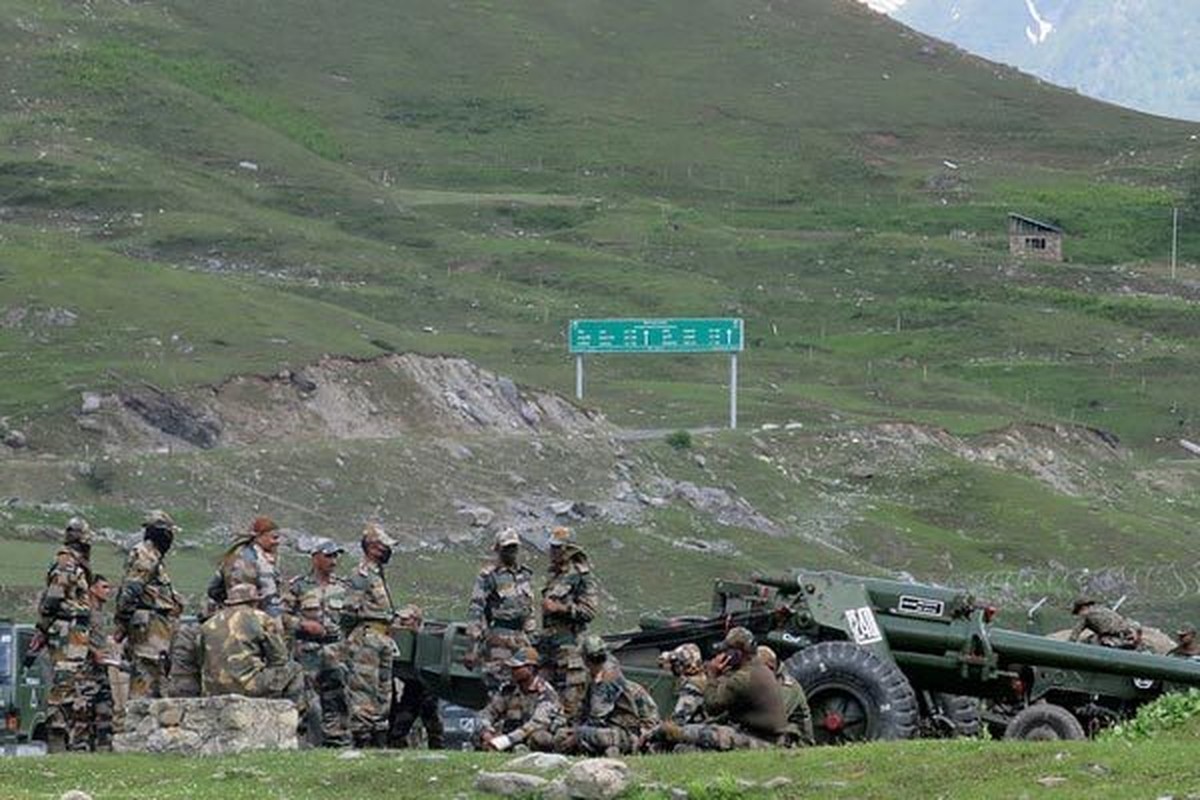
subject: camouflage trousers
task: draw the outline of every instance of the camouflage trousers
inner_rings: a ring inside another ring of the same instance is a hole
[[[444,726],[439,713],[438,700],[419,680],[409,680],[404,682],[400,696],[393,702],[390,717],[388,742],[390,746],[400,748],[409,747],[409,736],[418,718],[420,719],[426,735],[428,749],[441,749],[444,745]]]
[[[396,646],[388,631],[387,622],[366,622],[358,624],[347,638],[350,664],[347,686],[351,733],[356,743],[367,743],[374,737],[386,737],[393,691],[392,673]]]
[[[169,652],[170,667],[166,687],[168,697],[199,697],[201,693],[201,678],[202,666],[200,652],[201,626],[199,622],[188,622],[180,625],[172,639]]]
[[[679,733],[674,739],[675,744],[686,745],[705,750],[727,751],[737,749],[754,749],[773,747],[773,742],[746,733],[733,726],[707,723],[680,725]]]
[[[511,670],[506,664],[516,650],[532,646],[528,636],[523,632],[491,629],[484,636],[481,651],[482,670],[485,687],[490,695],[496,693],[503,684],[509,680]]]
[[[541,671],[542,676],[553,685],[557,692],[568,720],[575,721],[582,712],[582,706],[589,680],[587,669],[579,646],[573,642],[545,648]]]
[[[82,692],[85,687],[82,679],[86,671],[86,646],[78,653],[78,648],[68,645],[51,649],[49,655],[53,670],[52,680],[46,702],[47,747],[50,752],[63,752],[67,750],[87,750],[90,735],[90,728],[87,716],[87,699]]]
[[[126,653],[131,669],[129,699],[148,697],[153,698],[164,697],[166,690],[166,680],[170,662],[169,654],[175,627],[174,621],[170,616],[141,609],[134,613],[128,632],[126,643]]]
[[[343,747],[351,744],[347,690],[346,643],[340,642],[322,643],[299,641],[297,645],[297,659],[305,674],[310,695],[315,696],[320,706],[320,743],[327,747]]]
[[[83,706],[77,709],[79,716],[85,721],[87,728],[87,740],[79,743],[85,746],[77,746],[76,742],[72,741],[72,749],[99,751],[111,751],[114,731],[114,704],[112,691],[105,667],[80,675],[77,686],[77,696]]]
[[[559,752],[601,756],[612,753],[628,754],[634,752],[638,744],[638,735],[620,727],[606,726],[579,725],[573,728],[567,728],[559,731],[555,738],[555,749]]]

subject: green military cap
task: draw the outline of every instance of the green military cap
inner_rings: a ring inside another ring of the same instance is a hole
[[[174,532],[178,532],[178,528],[172,517],[165,511],[156,509],[149,512],[143,520],[142,527],[146,529],[157,528],[165,529]]]
[[[516,668],[530,666],[537,667],[539,663],[539,655],[537,650],[532,647],[522,647],[516,649],[511,656],[505,663],[511,668]]]
[[[607,656],[609,652],[607,643],[599,636],[594,634],[586,635],[581,644],[581,652],[585,659],[594,660]]]

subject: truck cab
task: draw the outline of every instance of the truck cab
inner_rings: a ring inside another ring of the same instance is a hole
[[[46,658],[38,655],[25,667],[35,635],[34,625],[0,619],[0,733],[0,753],[7,755],[20,755],[44,752],[44,703],[49,684],[46,674]]]

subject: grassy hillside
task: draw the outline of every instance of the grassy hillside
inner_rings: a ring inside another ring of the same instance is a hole
[[[237,3],[0,1],[0,426],[28,433],[28,451],[0,450],[0,496],[20,499],[0,514],[0,535],[21,548],[2,582],[17,606],[41,580],[43,537],[71,506],[125,531],[145,505],[168,505],[187,521],[199,550],[179,554],[184,587],[196,590],[218,534],[265,510],[296,526],[349,539],[362,517],[378,513],[418,543],[440,542],[404,586],[436,609],[455,610],[481,549],[454,511],[457,500],[503,505],[513,494],[598,501],[621,480],[614,452],[585,441],[556,442],[546,463],[531,463],[526,443],[471,441],[466,465],[421,431],[387,442],[300,441],[205,452],[99,454],[73,417],[83,391],[114,391],[148,382],[168,390],[306,364],[326,352],[365,357],[396,351],[461,354],[526,384],[570,394],[574,381],[562,334],[571,317],[737,315],[747,320],[740,407],[744,427],[800,422],[800,436],[728,434],[703,441],[707,468],[653,440],[629,446],[639,491],[656,475],[724,489],[752,504],[785,532],[776,539],[673,502],[631,521],[587,522],[589,544],[611,586],[611,614],[625,623],[641,608],[703,605],[708,578],[786,561],[959,580],[1025,600],[1049,586],[1065,597],[1093,570],[1126,569],[1113,585],[1144,591],[1146,607],[1165,615],[1193,601],[1147,571],[1186,560],[1196,533],[1197,468],[1178,459],[1180,436],[1200,441],[1199,234],[1185,227],[1177,276],[1165,264],[1180,171],[1199,147],[1189,126],[1097,104],[919,36],[849,0],[740,0],[460,2]],[[705,357],[591,358],[587,402],[624,427],[667,430],[725,420],[725,360]],[[992,456],[897,444],[897,463],[872,431],[897,421],[983,443],[992,431],[1033,424],[1112,432],[1125,448],[1115,463],[1046,436],[1018,466]],[[1004,229],[1009,210],[1062,223],[1069,261],[1049,266],[1011,260]],[[1056,458],[1078,459],[1089,480],[1066,488],[1032,477]],[[647,580],[662,562],[679,565],[669,588]],[[725,542],[716,551],[689,550],[688,537]]]

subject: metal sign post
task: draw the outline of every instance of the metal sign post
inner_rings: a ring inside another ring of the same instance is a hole
[[[737,429],[737,381],[738,355],[744,348],[744,324],[741,318],[680,318],[676,319],[583,319],[570,321],[569,350],[576,358],[576,398],[582,399],[584,390],[583,363],[585,354],[690,353],[730,353],[730,429]]]

